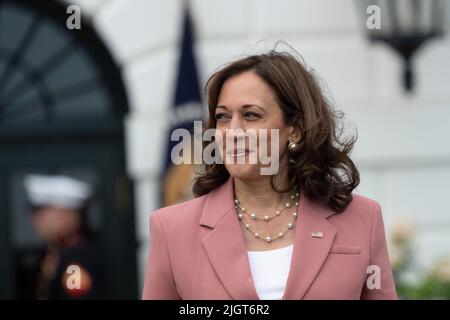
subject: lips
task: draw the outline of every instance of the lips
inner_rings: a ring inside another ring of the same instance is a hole
[[[254,153],[256,151],[245,149],[241,149],[243,150],[231,150],[226,154],[230,157],[237,158],[243,157],[246,157]]]
[[[240,150],[242,151],[238,151],[230,153],[229,154],[236,157],[241,157],[247,155],[249,153],[248,150]]]
[[[249,153],[249,150],[247,149],[231,149],[233,150],[229,150],[228,149],[227,154],[234,155],[240,155]]]

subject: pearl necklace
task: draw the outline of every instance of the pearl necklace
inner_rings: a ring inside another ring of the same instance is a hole
[[[245,208],[241,207],[239,200],[236,197],[234,200],[235,204],[234,206],[238,212],[238,218],[243,222],[245,229],[252,233],[254,237],[260,239],[268,243],[283,237],[288,231],[294,229],[296,220],[298,215],[296,210],[292,213],[293,219],[287,224],[287,228],[283,231],[274,236],[270,236],[262,237],[260,233],[253,230],[247,222],[244,215],[249,215],[252,220],[260,220],[268,222],[274,218],[280,216],[283,211],[287,209],[292,207],[292,203],[297,196],[298,200],[294,204],[297,208],[299,201],[299,194],[294,188],[294,194],[292,194],[290,198],[290,202],[285,204],[282,209],[276,211],[275,214],[270,215],[266,215],[263,217],[258,217],[255,212],[249,214]]]

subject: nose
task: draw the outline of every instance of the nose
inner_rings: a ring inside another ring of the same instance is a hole
[[[233,115],[231,121],[230,120],[230,125],[229,129],[243,129],[242,127],[242,123],[240,117],[237,115]]]
[[[226,141],[229,145],[230,144],[236,145],[238,143],[242,143],[241,140],[244,140],[245,132],[244,124],[240,116],[235,114],[235,116],[234,114],[229,122],[229,125],[226,131]]]

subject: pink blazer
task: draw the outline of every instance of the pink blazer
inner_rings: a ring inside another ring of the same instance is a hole
[[[230,177],[226,183],[204,196],[182,203],[156,210],[150,217],[150,245],[142,299],[224,299],[255,300],[259,299],[253,281],[241,227],[233,205],[233,182]],[[327,207],[315,203],[301,194],[300,198],[297,225],[295,229],[293,256],[283,299],[396,299],[397,297],[389,260],[380,205],[375,201],[359,195],[353,195],[353,199],[344,212],[337,214]],[[313,232],[322,232],[323,237],[312,237]],[[367,284],[368,280],[372,284],[370,288]]]

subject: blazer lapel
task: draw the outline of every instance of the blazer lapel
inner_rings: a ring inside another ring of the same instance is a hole
[[[211,264],[223,285],[232,298],[238,300],[255,300],[259,299],[253,281],[247,255],[247,251],[241,227],[233,205],[233,181],[230,177],[226,183],[210,193],[207,198],[200,221],[201,225],[213,228],[202,240],[203,245],[210,260]]]
[[[246,245],[241,227],[233,205],[233,180],[230,176],[224,184],[208,194],[200,221],[200,225],[213,229],[202,239],[203,246],[215,271],[223,285],[233,299],[242,300],[259,300],[254,284],[248,260]],[[287,300],[302,299],[318,274],[330,250],[336,235],[336,229],[327,219],[336,212],[328,208],[310,200],[301,193],[298,211],[298,216],[294,239],[294,249],[289,273],[284,294],[282,298]],[[321,232],[323,237],[314,237],[310,234]]]
[[[298,299],[302,299],[318,274],[330,250],[336,235],[336,229],[327,219],[336,212],[328,208],[311,201],[301,193],[299,204],[297,224],[295,230],[293,254],[285,291],[282,299],[287,299],[291,300]],[[314,238],[311,234],[316,233]]]

